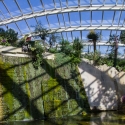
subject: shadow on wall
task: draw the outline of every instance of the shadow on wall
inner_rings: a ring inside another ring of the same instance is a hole
[[[59,117],[80,114],[81,112],[89,110],[89,108],[83,86],[81,86],[81,82],[79,78],[79,74],[75,66],[71,66],[70,61],[65,62],[61,65],[55,65],[54,62],[50,61],[46,61],[44,65],[36,70],[33,67],[31,60],[27,58],[11,57],[7,57],[1,56],[0,59],[0,90],[1,88],[0,94],[1,94],[0,98],[1,102],[0,105],[1,117],[0,115],[1,120],[13,121],[16,120],[40,119],[44,119],[46,117]]]
[[[84,84],[85,90],[88,98],[89,104],[91,109],[96,110],[96,109],[101,110],[117,110],[118,104],[118,85],[114,82],[115,81],[106,74],[110,69],[109,67],[105,70],[104,66],[100,67],[100,70],[99,67],[94,66],[85,60],[84,60],[80,63],[79,68],[79,70],[81,74],[82,79]]]

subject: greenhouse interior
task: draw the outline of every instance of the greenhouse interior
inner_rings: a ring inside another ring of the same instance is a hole
[[[9,124],[14,125],[74,125],[118,125],[125,124],[125,0],[0,0],[0,124],[5,125]]]

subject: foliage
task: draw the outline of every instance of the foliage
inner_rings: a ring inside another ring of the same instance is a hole
[[[94,31],[95,30],[90,30],[89,35],[88,33],[87,38],[93,40],[93,41],[97,41],[99,38],[99,34]]]
[[[37,67],[40,66],[42,63],[43,59],[43,55],[41,54],[45,51],[44,50],[40,43],[39,42],[35,42],[34,46],[30,46],[32,47],[30,48],[33,55],[33,64],[35,68],[39,68]]]
[[[54,53],[58,52],[56,48],[50,48],[49,51],[50,53]]]
[[[18,33],[17,33],[12,29],[7,29],[6,31],[2,28],[0,28],[0,44],[3,45],[13,45],[14,46],[15,45],[18,38]]]
[[[121,31],[120,38],[122,44],[125,44],[125,31]]]
[[[5,34],[7,34],[5,36],[7,39],[9,44],[10,43],[11,45],[15,45],[13,44],[17,41],[18,37],[18,33],[17,33],[12,29],[8,29]]]
[[[112,66],[112,68],[114,64],[114,60],[110,57],[112,56],[105,57],[102,57],[98,54],[96,54],[95,58],[96,56],[95,61],[96,65],[102,65],[107,64],[105,65]],[[125,60],[121,59],[118,59],[117,62],[116,69],[119,71],[125,71]],[[88,54],[85,54],[84,58],[86,58],[90,60],[94,60],[93,59],[94,54],[92,53]],[[96,53],[98,53],[97,51]]]
[[[61,47],[60,45],[60,51],[68,55],[71,55],[73,52],[73,47],[70,43],[69,41],[63,39],[60,43]]]
[[[75,56],[80,58],[81,56],[81,52],[83,48],[83,45],[81,40],[78,39],[80,38],[75,38],[75,40],[73,42],[73,46],[74,54]]]
[[[62,52],[66,55],[71,57],[72,61],[71,62],[75,64],[76,64],[80,63],[81,59],[81,52],[83,47],[82,42],[78,39],[80,38],[74,38],[76,39],[72,42],[74,43],[72,44],[68,41],[63,39],[61,43],[60,42],[61,47],[60,48],[61,52]]]

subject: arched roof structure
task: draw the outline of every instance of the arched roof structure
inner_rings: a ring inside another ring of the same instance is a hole
[[[28,34],[32,34],[34,30],[34,26],[40,21],[46,28],[50,29],[50,31],[55,31],[61,34],[61,36],[70,41],[76,37],[78,37],[82,39],[86,39],[86,35],[88,34],[89,30],[93,29],[102,34],[102,41],[107,41],[107,38],[108,40],[110,34],[115,34],[120,35],[121,30],[125,30],[125,0],[0,0],[0,27],[6,28],[7,27],[11,28],[18,32],[20,37],[20,35]]]

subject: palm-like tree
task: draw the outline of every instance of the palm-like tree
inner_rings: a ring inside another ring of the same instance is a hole
[[[97,33],[93,30],[91,30],[87,36],[87,37],[90,41],[91,39],[93,43],[94,53],[96,52],[96,43],[99,38],[99,34]]]

